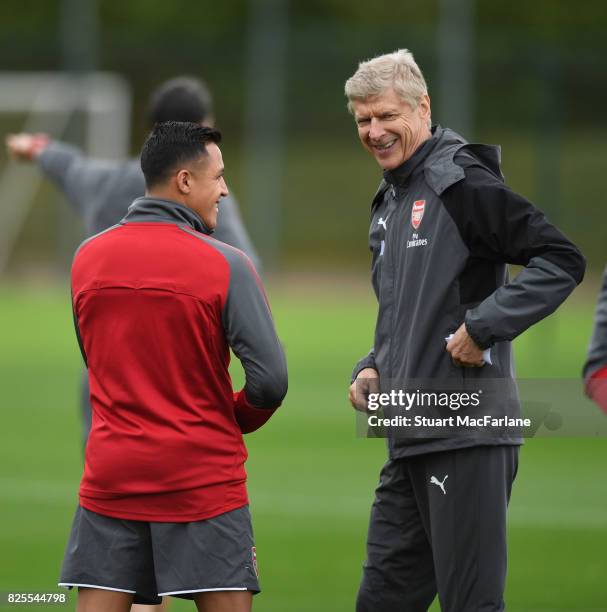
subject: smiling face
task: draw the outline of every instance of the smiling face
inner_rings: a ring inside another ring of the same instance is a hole
[[[430,101],[428,95],[423,95],[414,110],[391,88],[381,94],[359,101],[353,100],[351,104],[359,135],[363,147],[372,154],[380,166],[385,170],[390,170],[399,166],[411,157],[420,145],[431,136],[429,125],[430,115]]]
[[[224,178],[224,166],[220,149],[215,143],[209,143],[206,147],[208,155],[201,156],[197,161],[193,162],[189,169],[184,171],[189,175],[187,180],[188,192],[185,196],[185,204],[196,212],[202,219],[208,228],[213,230],[216,226],[219,200],[229,194]]]

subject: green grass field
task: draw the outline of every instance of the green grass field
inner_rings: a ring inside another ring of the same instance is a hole
[[[286,346],[290,370],[290,391],[285,405],[265,429],[249,437],[249,485],[263,592],[255,601],[255,610],[265,612],[352,612],[363,557],[367,518],[377,476],[385,456],[384,441],[356,439],[354,417],[345,399],[351,365],[370,346],[375,313],[370,291],[336,279],[317,283],[309,279],[297,289],[286,283],[272,285],[270,295],[279,332]],[[73,332],[67,290],[0,287],[0,383],[2,387],[2,434],[0,450],[1,521],[0,526],[0,591],[54,591],[71,518],[76,504],[81,462],[77,391],[81,362]],[[507,601],[509,610],[542,612],[607,610],[607,439],[531,439],[524,447],[509,516],[510,553]],[[591,302],[573,299],[556,315],[517,340],[518,371],[522,376],[578,377],[591,327]],[[172,610],[193,609],[193,605],[177,601]],[[70,606],[53,609],[74,609],[75,595],[70,595]]]

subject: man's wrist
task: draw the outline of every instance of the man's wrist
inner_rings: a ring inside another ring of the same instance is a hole
[[[38,157],[48,146],[50,142],[50,138],[46,135],[33,135],[28,152],[28,157],[32,160]]]
[[[483,351],[491,347],[491,343],[482,342],[482,341],[479,337],[475,331],[473,326],[471,326],[469,321],[465,320],[463,324],[467,334],[471,339],[479,350]]]

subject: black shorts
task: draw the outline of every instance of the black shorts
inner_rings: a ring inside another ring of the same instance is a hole
[[[100,515],[79,506],[76,511],[64,559],[59,586],[96,588],[131,593],[135,596],[134,603],[159,604],[164,594],[189,599],[198,593],[210,591],[260,591],[258,579],[256,554],[248,505],[207,520],[185,523],[162,523],[118,519]]]

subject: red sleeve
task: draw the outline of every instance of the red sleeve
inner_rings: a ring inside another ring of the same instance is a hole
[[[591,375],[586,384],[586,393],[607,415],[607,366],[603,366],[597,370]]]
[[[244,388],[240,391],[234,393],[234,407],[236,419],[242,433],[250,433],[262,427],[272,416],[276,409],[258,408],[250,404],[246,396]]]

